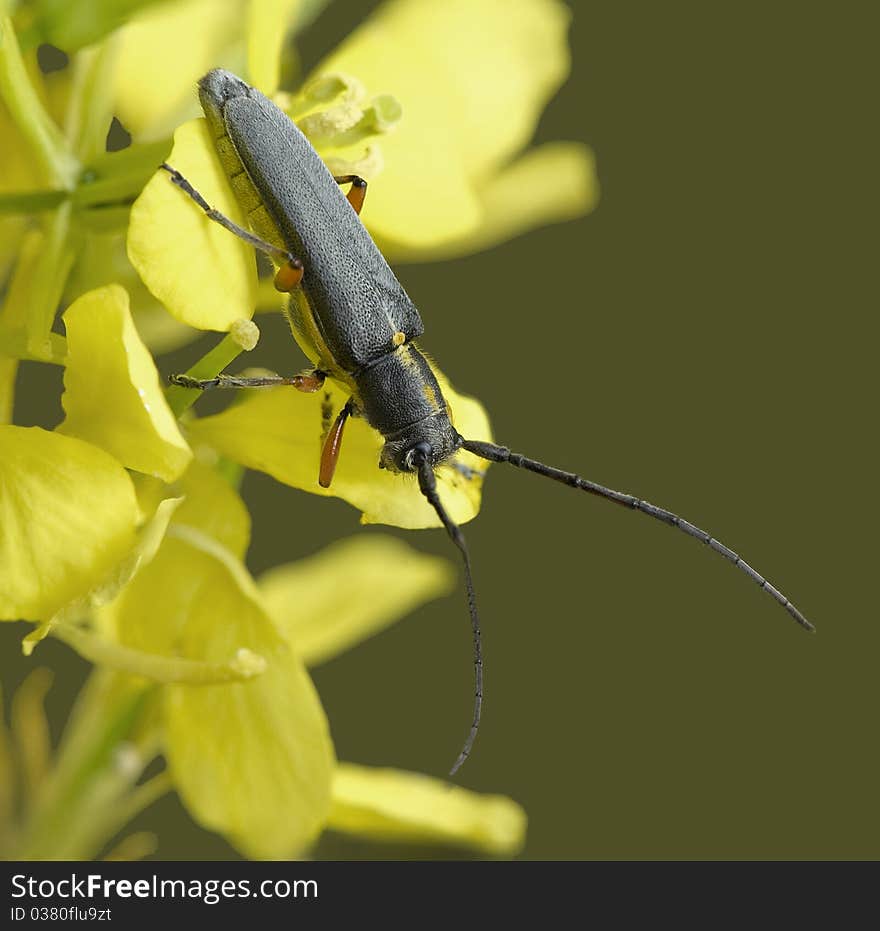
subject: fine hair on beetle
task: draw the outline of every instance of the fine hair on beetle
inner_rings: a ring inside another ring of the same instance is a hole
[[[666,509],[511,451],[505,446],[460,435],[451,422],[447,405],[432,366],[414,342],[424,333],[420,315],[359,219],[368,183],[356,175],[333,176],[295,123],[265,96],[228,71],[212,70],[199,83],[200,99],[218,157],[251,228],[246,230],[209,205],[190,181],[168,164],[162,164],[172,182],[214,221],[268,256],[276,266],[275,287],[287,296],[285,311],[293,335],[313,366],[294,376],[241,377],[223,374],[205,381],[185,375],[171,375],[171,382],[189,389],[288,387],[308,393],[318,392],[328,377],[350,394],[327,431],[317,471],[318,484],[329,488],[341,451],[345,425],[350,417],[364,418],[384,439],[378,466],[394,472],[412,474],[461,556],[472,632],[475,684],[472,724],[449,774],[454,775],[470,754],[480,725],[483,699],[483,665],[480,625],[469,553],[462,531],[450,515],[439,494],[435,470],[463,450],[489,462],[508,464],[616,503],[673,526],[716,551],[768,592],[805,630],[815,630],[791,601],[733,551],[709,534]],[[347,195],[339,186],[350,185]]]

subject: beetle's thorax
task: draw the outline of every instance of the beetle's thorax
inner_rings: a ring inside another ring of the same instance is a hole
[[[426,443],[431,447],[433,463],[438,464],[446,460],[460,447],[461,439],[451,423],[446,402],[430,364],[414,344],[406,343],[354,375],[362,410],[369,423],[382,434],[386,441],[381,458],[381,465],[394,471],[412,471],[407,454],[417,445]]]

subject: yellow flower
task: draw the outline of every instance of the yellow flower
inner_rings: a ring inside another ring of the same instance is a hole
[[[66,359],[63,404],[68,416],[57,432],[6,425],[0,426],[0,472],[2,476],[0,504],[0,620],[26,619],[43,622],[27,642],[32,645],[56,624],[112,600],[156,550],[171,513],[170,503],[150,510],[151,519],[143,520],[128,467],[171,480],[182,474],[192,456],[161,391],[155,365],[133,327],[124,290],[112,286],[81,297],[65,314],[70,353]]]
[[[322,443],[322,405],[318,397],[283,388],[252,390],[243,401],[214,416],[189,422],[187,430],[193,442],[206,443],[223,455],[252,469],[266,472],[283,483],[318,495],[340,497],[362,511],[362,523],[382,523],[409,529],[439,526],[437,515],[420,492],[415,478],[378,469],[383,437],[362,419],[354,419],[346,428],[344,447],[331,487],[323,488],[316,482]],[[471,521],[479,509],[485,464],[468,452],[461,452],[437,470],[438,482],[446,509],[457,523]],[[475,399],[456,393],[446,382],[441,384],[458,428],[467,435],[490,438],[491,434],[485,410]],[[337,411],[347,401],[347,393],[328,382],[323,393]]]
[[[255,584],[244,564],[251,526],[245,505],[221,473],[235,472],[230,460],[262,470],[295,487],[341,496],[363,511],[363,520],[416,528],[438,523],[412,481],[376,469],[380,438],[362,422],[352,422],[334,486],[326,493],[315,482],[322,423],[321,400],[286,390],[255,393],[214,417],[180,419],[193,397],[183,389],[163,390],[148,345],[170,346],[206,328],[227,334],[190,372],[213,376],[257,341],[251,316],[261,299],[252,252],[204,218],[162,175],[152,178],[131,212],[127,249],[146,286],[138,282],[121,246],[130,202],[172,147],[166,135],[197,110],[193,81],[212,65],[233,68],[270,95],[294,72],[287,41],[322,4],[292,0],[201,0],[135,4],[139,12],[124,24],[115,5],[24,3],[15,12],[24,43],[20,53],[9,19],[0,19],[0,125],[5,145],[0,194],[0,275],[12,270],[0,319],[0,619],[24,618],[38,624],[24,644],[29,652],[46,635],[58,637],[98,667],[80,699],[56,765],[38,790],[18,852],[21,856],[89,856],[151,798],[173,786],[195,819],[254,857],[302,855],[324,828],[352,832],[364,837],[462,844],[494,857],[514,854],[523,842],[526,815],[510,799],[477,795],[416,774],[337,763],[324,713],[306,668],[356,644],[452,585],[448,566],[371,533],[294,565],[277,567]],[[541,111],[568,73],[567,10],[558,1],[394,0],[382,7],[290,94],[277,96],[337,173],[356,171],[373,180],[363,219],[392,258],[440,258],[489,246],[529,228],[589,210],[597,196],[591,158],[580,144],[555,143],[524,153]],[[15,373],[20,358],[65,365],[64,421],[56,431],[11,426]],[[218,208],[236,218],[237,207],[199,120],[178,127],[170,157]],[[462,523],[477,513],[482,480],[477,461],[465,454],[440,471],[441,493],[453,518]],[[488,439],[488,419],[478,403],[442,383],[460,431]],[[45,40],[72,53],[70,69],[42,79],[34,66],[34,49]],[[133,135],[132,147],[105,154],[106,127],[116,113]],[[169,762],[167,772],[138,787],[140,774],[159,753]],[[58,304],[68,303],[63,336],[52,328]],[[341,391],[329,385],[329,401],[339,408]]]
[[[323,713],[298,653],[320,662],[389,624],[409,608],[449,590],[453,576],[445,562],[416,553],[397,541],[382,536],[345,541],[305,562],[273,569],[256,588],[232,553],[177,515],[158,555],[101,617],[105,633],[138,652],[221,664],[243,648],[266,661],[266,671],[246,681],[209,683],[169,682],[162,686],[160,706],[161,741],[174,785],[191,814],[204,826],[220,831],[249,857],[299,856],[326,827],[376,839],[430,840],[465,845],[496,856],[514,854],[524,840],[525,816],[510,800],[482,796],[413,774],[340,765],[331,779],[332,753]],[[337,583],[343,570],[348,578],[343,592]]]
[[[372,108],[354,89],[367,87],[374,97],[373,138],[364,129],[314,141],[340,174],[355,170],[382,182],[372,186],[363,218],[391,259],[432,260],[484,248],[536,226],[582,214],[595,206],[597,187],[591,153],[579,143],[550,143],[522,154],[543,107],[569,73],[566,36],[569,13],[559,0],[522,0],[513,7],[498,0],[396,0],[381,7],[314,71],[290,106],[308,121],[308,89],[342,80],[351,101],[324,101],[336,115],[355,104],[363,114]],[[296,72],[289,39],[324,5],[318,0],[184,0],[138,3],[124,15],[111,5],[39,4],[24,1],[16,15],[26,32],[29,60],[38,41],[50,42],[74,54],[68,71],[50,77],[14,119],[0,107],[7,170],[0,182],[0,273],[9,261],[22,224],[11,212],[73,201],[88,219],[88,233],[71,238],[56,229],[57,248],[64,250],[62,282],[73,265],[68,296],[119,280],[131,292],[137,325],[152,347],[172,348],[191,338],[137,282],[118,244],[126,209],[108,206],[134,195],[171,148],[166,136],[183,119],[198,112],[193,82],[210,67],[223,66],[240,72],[268,94],[276,92],[282,75]],[[115,112],[132,134],[134,144],[124,151],[101,154],[110,119]],[[255,298],[252,284],[243,284],[229,296],[238,316],[250,316]],[[181,250],[176,239],[168,250],[192,257],[201,253],[201,237]],[[0,97],[13,97],[13,68],[5,81],[0,67]],[[210,271],[223,284],[230,278],[219,260]],[[380,104],[392,93],[404,106]],[[210,289],[209,280],[193,274],[190,280]],[[63,134],[53,125],[50,114],[63,121]],[[162,233],[172,239],[173,216]],[[172,300],[168,310],[187,321]]]
[[[65,369],[65,391],[62,399],[66,416],[58,431],[84,438],[113,454],[126,467],[170,482],[180,476],[192,459],[192,455],[164,398],[155,364],[136,331],[130,314],[128,294],[116,284],[86,294],[73,303],[64,314],[68,353]]]
[[[351,764],[340,764],[336,772],[333,790],[333,804],[329,824],[335,830],[367,838],[401,842],[465,844],[489,855],[510,856],[522,847],[526,825],[526,815],[520,806],[504,796],[478,796],[456,786],[446,785],[420,774],[370,768]]]
[[[582,215],[594,206],[598,192],[592,156],[583,144],[551,143],[515,158],[529,141],[544,107],[568,75],[569,63],[566,35],[570,12],[559,0],[526,0],[514,4],[503,0],[391,0],[316,68],[316,74],[335,71],[353,74],[370,89],[393,92],[404,112],[397,130],[381,142],[384,165],[380,183],[371,186],[365,220],[391,258],[440,258],[488,247],[535,226]]]
[[[284,388],[275,391],[260,389],[219,415],[189,422],[187,430],[194,441],[206,443],[225,456],[248,467],[267,472],[280,481],[313,493],[340,497],[362,510],[364,523],[381,522],[407,528],[439,526],[439,518],[420,493],[414,480],[377,469],[383,437],[358,418],[347,429],[343,454],[331,488],[321,488],[316,480],[323,433],[323,407],[320,395],[307,395]],[[251,247],[207,219],[172,183],[163,171],[153,177],[133,207],[128,242],[130,258],[149,288],[179,320],[191,325],[227,331],[254,312],[256,277]],[[176,131],[169,162],[198,185],[204,197],[238,224],[245,222],[209,138],[204,119],[186,123]],[[449,514],[460,524],[473,518],[478,511],[485,463],[463,450],[437,472]],[[455,392],[438,373],[457,428],[467,435],[490,439],[488,418],[478,401]],[[341,388],[328,382],[323,396],[337,412],[348,399]]]
[[[515,803],[482,797],[409,774],[337,768],[325,715],[301,657],[321,662],[375,633],[417,605],[450,589],[453,575],[445,562],[421,555],[395,540],[375,536],[341,543],[303,563],[275,568],[257,586],[242,563],[251,533],[247,509],[232,487],[190,453],[160,387],[154,363],[133,327],[125,290],[113,285],[82,296],[64,315],[67,339],[63,433],[0,425],[0,618],[41,621],[27,640],[29,650],[45,635],[54,635],[105,670],[90,688],[56,768],[48,771],[14,853],[28,858],[92,856],[121,825],[115,812],[139,810],[147,800],[173,786],[194,818],[254,858],[301,855],[327,826],[377,838],[399,836],[463,844],[493,855],[512,854],[522,842],[525,818]],[[109,756],[86,788],[68,785],[75,763],[95,755],[94,743],[124,724],[138,736],[120,758]],[[159,751],[167,759],[167,775],[138,788],[137,777]],[[89,819],[83,809],[100,802],[102,812]],[[349,581],[343,594],[337,584],[343,571]],[[72,805],[70,791],[86,793]]]
[[[362,219],[391,258],[441,258],[486,248],[532,227],[581,215],[596,204],[597,187],[591,153],[580,143],[550,143],[516,158],[531,136],[544,105],[568,75],[569,61],[566,40],[569,12],[558,0],[524,0],[512,7],[501,0],[451,0],[441,5],[428,0],[395,0],[383,6],[316,69],[297,97],[279,97],[337,174],[354,172],[382,179],[371,186]],[[193,326],[224,330],[230,319],[252,314],[257,297],[241,280],[240,269],[252,266],[245,246],[202,219],[163,175],[156,175],[134,206],[129,234],[129,256],[149,288],[177,318]],[[240,215],[203,130],[187,124],[178,131],[169,161],[198,185],[208,202],[234,219]],[[270,50],[251,55],[250,65],[267,94],[276,90],[272,77],[279,73],[277,42]],[[365,119],[364,89],[393,93],[402,106],[374,97],[372,119]]]
[[[324,711],[303,665],[263,608],[253,582],[238,557],[195,526],[174,522],[155,559],[129,585],[103,622],[123,646],[156,657],[178,658],[218,666],[243,657],[256,674],[246,679],[200,683],[168,681],[160,690],[158,736],[176,789],[192,815],[205,826],[223,833],[249,857],[289,857],[313,840],[325,823],[329,808],[334,755]]]
[[[25,428],[2,424],[0,436],[0,620],[47,619],[73,601],[99,585],[134,545],[138,510],[132,482],[121,464],[103,451],[77,438],[60,436],[37,427]]]

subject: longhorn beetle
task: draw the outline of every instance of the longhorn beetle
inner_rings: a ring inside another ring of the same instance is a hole
[[[169,165],[162,164],[173,182],[212,219],[271,258],[276,265],[275,288],[289,295],[285,309],[294,337],[315,367],[302,375],[248,378],[225,375],[202,381],[183,375],[171,375],[172,383],[189,388],[242,388],[287,385],[304,392],[317,392],[328,376],[351,393],[325,438],[317,480],[323,488],[331,485],[347,418],[362,417],[385,438],[378,466],[399,473],[415,473],[422,494],[432,506],[462,557],[473,638],[475,677],[473,723],[449,775],[454,775],[470,754],[479,727],[483,695],[481,636],[469,554],[462,532],[448,514],[439,496],[434,469],[463,449],[490,462],[507,463],[633,509],[682,530],[729,560],[777,600],[804,629],[815,629],[789,599],[727,547],[696,526],[665,509],[479,439],[462,437],[453,425],[431,364],[413,342],[424,333],[420,315],[358,217],[366,192],[366,181],[354,175],[334,177],[294,122],[264,95],[225,70],[212,70],[199,83],[200,100],[221,164],[253,232],[243,229],[210,206],[186,178]],[[340,190],[343,184],[351,185],[347,195]]]

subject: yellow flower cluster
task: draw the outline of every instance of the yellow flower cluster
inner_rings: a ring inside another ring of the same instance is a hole
[[[165,788],[173,786],[194,818],[254,857],[300,856],[326,827],[373,838],[464,844],[496,857],[514,854],[523,844],[526,814],[510,799],[475,794],[417,774],[337,763],[325,715],[306,668],[346,650],[455,584],[449,566],[386,536],[368,533],[254,580],[244,565],[251,524],[229,464],[260,470],[295,488],[342,497],[363,512],[363,521],[411,528],[438,524],[413,482],[376,469],[381,438],[360,421],[352,423],[332,490],[315,484],[321,429],[320,403],[296,391],[256,392],[214,417],[182,417],[195,393],[162,386],[152,353],[208,329],[227,334],[190,372],[211,377],[258,340],[251,318],[262,298],[253,257],[240,242],[209,222],[154,168],[165,157],[195,181],[209,201],[236,220],[238,210],[195,109],[194,81],[212,66],[233,67],[287,108],[331,166],[382,177],[371,189],[364,221],[391,258],[439,258],[487,247],[529,228],[584,213],[596,200],[591,156],[581,144],[555,143],[522,154],[544,105],[567,75],[567,10],[556,0],[446,0],[393,0],[378,9],[291,95],[277,94],[287,41],[322,4],[292,0],[181,0],[150,4],[125,23],[106,5],[21,3],[14,22],[0,18],[0,276],[8,280],[0,321],[0,619],[34,621],[25,652],[49,634],[62,640],[98,667],[78,704],[52,773],[44,778],[16,847],[19,856],[93,856],[122,824],[88,816],[136,793],[138,776],[158,753],[168,762]],[[13,426],[15,374],[21,359],[64,366],[63,422],[54,430]],[[438,474],[447,508],[458,523],[478,513],[481,485],[446,467]],[[485,410],[443,382],[460,430],[471,436],[490,437]],[[37,43],[51,42],[72,55],[63,75],[41,75],[34,64]],[[133,144],[122,152],[104,152],[104,139],[113,114],[129,129]],[[136,748],[136,764],[119,762],[122,745]],[[64,305],[63,336],[52,328],[58,304]]]

